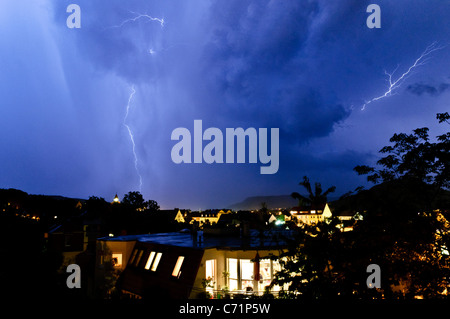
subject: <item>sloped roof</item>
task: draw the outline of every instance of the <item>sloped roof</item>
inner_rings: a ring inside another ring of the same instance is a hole
[[[186,247],[176,246],[169,246],[151,242],[137,242],[134,249],[139,252],[143,252],[137,264],[133,263],[128,263],[126,268],[121,274],[118,282],[119,288],[144,297],[157,298],[184,299],[188,298],[193,286],[203,255],[203,250]],[[145,268],[151,252],[161,253],[161,258],[155,271]],[[177,261],[180,256],[184,257],[178,278],[172,274]]]
[[[260,249],[277,248],[287,244],[286,239],[292,237],[292,231],[284,230],[270,230],[261,232],[251,229],[248,236],[205,236],[203,241],[200,243],[196,241],[196,237],[190,233],[182,232],[159,233],[153,234],[131,235],[112,237],[105,237],[97,239],[100,241],[134,241],[144,243],[150,243],[170,246],[191,248],[200,249],[214,248],[223,249]]]
[[[323,213],[324,210],[326,206],[326,204],[322,204],[324,205],[320,205],[302,206],[291,207],[290,211],[296,211],[300,213],[298,214],[311,214],[311,211],[315,211],[315,214],[318,214],[317,212],[318,211],[322,211],[319,214]]]
[[[249,237],[231,236],[205,236],[202,244],[198,243],[190,233],[179,232],[142,235],[134,235],[114,237],[106,237],[98,239],[105,241],[136,241],[134,248],[137,254],[141,254],[139,261],[128,262],[125,270],[121,273],[118,283],[118,288],[144,297],[155,298],[185,299],[189,297],[196,278],[205,249],[211,248],[235,250],[278,249],[286,244],[285,238],[290,236],[292,232],[282,231],[269,231],[261,232],[252,230]],[[161,259],[155,271],[145,268],[151,252],[161,253]],[[173,276],[173,271],[177,261],[180,256],[184,257],[179,276]]]

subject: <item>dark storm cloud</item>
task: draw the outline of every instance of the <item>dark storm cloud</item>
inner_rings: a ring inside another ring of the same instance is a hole
[[[283,137],[300,142],[316,137],[325,136],[331,132],[335,123],[342,122],[350,113],[328,90],[309,86],[323,75],[312,72],[314,62],[310,59],[308,51],[309,41],[312,33],[317,31],[313,22],[319,17],[319,12],[327,9],[320,7],[318,2],[290,1],[228,1],[214,3],[211,11],[210,20],[211,33],[209,41],[205,47],[205,55],[207,63],[203,66],[210,86],[220,95],[225,97],[222,114],[236,117],[245,122],[256,121],[266,126],[280,127]]]
[[[132,20],[141,14],[163,19],[165,10],[168,6],[157,2],[137,1],[112,1],[98,0],[92,1],[80,0],[76,2],[82,10],[82,27],[71,34],[75,37],[80,57],[91,62],[93,67],[104,72],[109,72],[122,78],[131,83],[156,81],[158,74],[158,65],[161,61],[151,56],[150,50],[162,50],[162,38],[164,31],[160,21],[143,18]],[[65,24],[65,16],[59,13],[64,12],[68,2],[59,1],[54,4],[55,21],[59,24]],[[180,2],[176,5],[182,10],[183,6]]]
[[[331,42],[326,30],[335,28],[340,16],[349,14],[349,5],[332,6],[316,1],[216,1],[209,7],[176,2],[169,5],[161,5],[154,10],[140,2],[132,2],[126,6],[114,1],[90,1],[79,4],[93,16],[102,16],[101,20],[87,17],[77,37],[80,54],[92,62],[93,66],[121,77],[131,84],[141,83],[163,85],[168,78],[172,86],[168,90],[180,95],[184,92],[189,96],[187,108],[167,97],[164,107],[186,118],[200,117],[212,120],[216,126],[218,117],[224,126],[280,127],[282,138],[299,143],[304,143],[312,138],[326,136],[332,132],[335,124],[345,120],[351,112],[329,88],[334,80],[332,65],[326,74],[318,73],[319,63],[330,58],[327,51],[311,53],[317,47],[321,47],[321,41]],[[130,20],[139,14],[149,14],[154,17],[165,18],[164,28],[159,22],[146,19]],[[198,21],[191,21],[182,14],[183,5],[186,12],[197,11]],[[176,34],[183,30],[184,37],[180,40]],[[154,56],[149,53],[150,49],[155,51]],[[340,32],[345,32],[345,24]],[[316,86],[319,81],[323,87]],[[324,16],[330,18],[325,22]]]
[[[436,85],[421,83],[410,84],[406,89],[408,91],[416,95],[420,96],[424,94],[427,94],[431,96],[438,96],[446,91],[450,89],[450,84],[448,83],[441,83],[437,85]]]
[[[0,163],[3,167],[0,186],[22,188],[29,191],[84,197],[94,195],[107,198],[136,189],[138,183],[129,135],[123,124],[127,102],[134,86],[136,93],[131,102],[127,123],[133,131],[145,198],[155,198],[164,207],[182,206],[196,208],[221,202],[238,202],[245,196],[291,192],[303,175],[310,175],[311,179],[336,186],[344,192],[357,186],[351,167],[377,160],[367,155],[385,145],[394,132],[406,131],[435,122],[435,112],[446,110],[448,86],[448,48],[434,52],[393,95],[374,102],[363,113],[359,107],[366,100],[386,92],[386,72],[398,71],[393,77],[401,75],[434,40],[445,48],[450,30],[448,22],[449,2],[440,0],[378,1],[382,11],[382,29],[369,29],[366,25],[368,1],[291,0],[229,0],[225,1],[145,0],[54,0],[28,1],[2,0],[0,4],[0,95],[2,99],[0,114],[5,121],[0,133],[14,138],[1,139]],[[178,127],[192,128],[194,119],[202,119],[205,127],[280,127],[280,167],[278,173],[270,176],[260,176],[258,166],[250,164],[198,165],[176,165],[170,160],[171,132]],[[66,28],[67,6],[71,3],[79,4],[82,14],[80,30]],[[433,96],[435,106],[425,108],[419,96]],[[164,24],[144,18],[135,19],[140,13],[164,20]]]

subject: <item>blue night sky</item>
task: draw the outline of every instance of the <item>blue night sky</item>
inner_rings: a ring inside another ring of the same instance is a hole
[[[16,188],[30,193],[85,198],[94,195],[110,200],[116,193],[121,197],[129,191],[140,190],[145,199],[154,199],[164,208],[217,208],[243,200],[246,196],[280,195],[302,190],[298,184],[304,175],[326,188],[335,184],[337,196],[360,186],[371,186],[351,169],[358,164],[373,165],[379,157],[379,152],[393,134],[428,126],[432,137],[444,132],[435,118],[436,113],[449,111],[450,83],[450,2],[434,0],[407,1],[249,0],[69,0],[0,0],[0,188]],[[225,128],[280,128],[279,171],[272,175],[260,175],[260,164],[176,164],[171,161],[172,130],[184,126],[193,133],[194,119],[202,120],[203,128],[216,127],[225,132]],[[389,86],[387,71],[394,81],[407,71],[427,48],[431,49],[389,95],[368,104],[361,110],[364,103],[385,93]],[[81,7],[81,28],[68,29],[66,8],[73,2]],[[366,8],[373,2],[381,7],[381,28],[368,29]],[[137,167],[127,126],[133,134]]]

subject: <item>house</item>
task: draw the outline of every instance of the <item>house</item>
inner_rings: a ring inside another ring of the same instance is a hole
[[[280,225],[285,224],[286,221],[290,221],[292,218],[292,217],[288,211],[284,210],[276,210],[270,212],[270,216],[267,221],[270,224],[274,223],[276,225]]]
[[[232,210],[225,210],[221,209],[223,210],[210,210],[194,212],[190,213],[189,216],[191,218],[191,222],[189,223],[198,222],[200,227],[205,223],[214,224],[218,222],[222,214],[230,214]]]
[[[276,271],[280,269],[279,262],[270,258],[278,255],[286,245],[285,238],[290,234],[286,231],[267,231],[263,234],[256,231],[250,231],[248,236],[206,236],[200,241],[190,233],[179,232],[111,237],[105,237],[97,240],[96,280],[98,290],[102,287],[113,287],[111,283],[105,283],[105,278],[116,279],[116,289],[120,290],[123,296],[135,298],[168,298],[172,299],[195,298],[208,295],[212,297],[219,298],[228,295],[262,294],[270,284]],[[281,287],[274,286],[271,293],[277,293]]]
[[[181,210],[178,209],[178,211],[175,217],[175,221],[177,221],[179,223],[185,223],[185,220],[184,215],[188,213],[183,214]]]
[[[291,219],[296,220],[298,224],[304,223],[305,224],[313,224],[324,221],[327,218],[331,218],[332,214],[330,209],[327,203],[322,205],[303,206],[293,207],[290,211]]]
[[[327,203],[322,205],[316,206],[293,207],[290,211],[291,216],[291,220],[296,220],[299,227],[302,223],[309,225],[324,221],[328,218],[332,218],[333,214],[328,204]],[[334,215],[342,222],[339,226],[340,230],[345,232],[353,230],[353,222],[361,218],[361,216],[359,213],[348,210],[340,210],[338,211],[334,211]]]

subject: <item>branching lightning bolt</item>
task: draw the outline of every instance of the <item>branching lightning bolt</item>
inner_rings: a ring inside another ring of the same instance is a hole
[[[131,87],[131,92],[128,99],[128,103],[127,103],[125,116],[123,120],[123,124],[127,130],[129,135],[132,146],[132,150],[134,158],[134,164],[136,172],[139,178],[139,191],[141,192],[143,183],[142,176],[140,173],[138,163],[138,157],[136,151],[136,145],[133,133],[130,127],[127,123],[129,112],[131,106],[131,102],[136,91],[134,85]],[[140,14],[132,11],[128,11],[136,16],[134,17],[123,21],[119,24],[104,29],[122,28],[125,24],[136,22],[137,20],[144,19],[150,21],[158,22],[163,29],[164,25],[164,18],[156,18],[151,16],[147,14]],[[156,52],[152,49],[148,52],[153,55]]]
[[[361,109],[364,110],[367,105],[373,102],[392,95],[396,89],[400,87],[404,81],[416,67],[423,65],[429,60],[429,55],[433,52],[444,48],[443,46],[439,46],[437,42],[433,42],[433,43],[429,45],[415,61],[402,75],[395,80],[393,80],[393,75],[398,70],[398,65],[391,74],[386,71],[385,70],[385,74],[388,78],[389,85],[385,93],[368,101],[365,102]]]
[[[126,24],[132,22],[134,22],[140,19],[146,19],[150,21],[157,21],[162,26],[160,27],[164,27],[164,18],[155,18],[147,14],[140,14],[132,11],[128,11],[131,13],[137,15],[133,18],[127,19],[123,21],[118,25],[112,26],[109,28],[120,28]]]
[[[134,86],[131,87],[132,91],[129,97],[127,106],[126,107],[126,112],[125,116],[123,120],[123,125],[126,127],[129,134],[130,140],[132,144],[132,150],[134,157],[134,164],[136,172],[139,178],[139,191],[141,192],[143,182],[142,181],[142,177],[139,170],[138,165],[138,159],[136,151],[136,145],[134,140],[134,136],[129,126],[126,122],[126,121],[128,117],[132,99],[136,91],[134,87]]]

